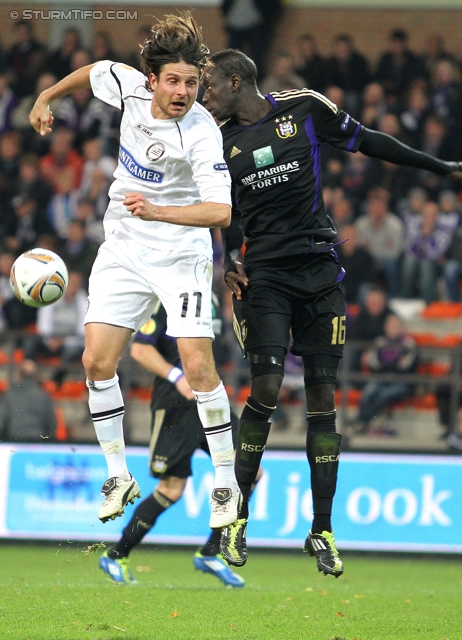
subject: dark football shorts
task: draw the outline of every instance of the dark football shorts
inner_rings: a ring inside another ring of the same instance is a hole
[[[291,332],[293,341],[290,351],[296,355],[330,355],[342,357],[345,338],[345,307],[344,298],[339,285],[344,273],[334,252],[320,254],[310,254],[272,261],[256,262],[246,265],[246,273],[249,279],[248,287],[243,291],[243,298],[241,302],[233,298],[234,328],[238,340],[244,353],[256,348],[278,346],[288,350]]]
[[[200,421],[195,402],[188,406],[164,409],[158,409],[152,414],[151,425],[150,458],[149,467],[151,475],[156,478],[161,478],[166,475],[181,478],[186,478],[192,475],[191,459],[196,449],[201,449],[209,454],[209,450],[201,421]],[[231,417],[234,439],[237,427],[237,418],[231,411]]]

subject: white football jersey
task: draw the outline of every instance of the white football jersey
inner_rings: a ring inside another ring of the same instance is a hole
[[[115,179],[109,190],[110,201],[104,220],[106,236],[113,231],[118,231],[148,246],[162,250],[191,251],[212,256],[210,232],[207,228],[183,226],[154,221],[144,221],[131,215],[123,204],[126,192],[139,192],[152,203],[165,206],[180,206],[208,202],[231,204],[230,189],[231,179],[223,156],[221,132],[208,112],[196,102],[187,114],[181,118],[163,120],[153,118],[151,111],[152,93],[145,88],[146,76],[127,65],[106,60],[97,63],[91,70],[90,79],[93,92],[95,96],[122,111],[120,143],[118,165],[113,175]]]

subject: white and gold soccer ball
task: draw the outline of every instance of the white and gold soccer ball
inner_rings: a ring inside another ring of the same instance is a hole
[[[15,295],[22,303],[28,306],[37,308],[49,305],[60,299],[65,292],[68,284],[68,272],[64,261],[55,253],[47,249],[35,248],[24,253],[17,258],[10,271],[10,284]]]

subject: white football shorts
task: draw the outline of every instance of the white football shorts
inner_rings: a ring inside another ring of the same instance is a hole
[[[85,324],[94,322],[126,327],[136,331],[148,320],[159,299],[167,312],[167,333],[173,337],[213,337],[211,291],[213,262],[205,255],[153,249],[119,233],[111,233],[101,246],[93,266],[89,282],[88,308],[85,318]]]

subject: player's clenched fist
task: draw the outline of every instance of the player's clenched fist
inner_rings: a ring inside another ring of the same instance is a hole
[[[134,192],[126,193],[124,204],[127,209],[133,216],[141,218],[143,220],[152,221],[157,219],[156,215],[157,207],[151,203],[143,196],[139,193]]]
[[[48,104],[37,100],[29,115],[30,123],[35,130],[43,136],[52,131],[51,126],[54,120],[54,118]]]

